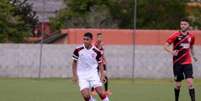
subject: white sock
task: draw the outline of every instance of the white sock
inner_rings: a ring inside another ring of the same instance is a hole
[[[95,98],[91,96],[89,101],[96,101],[96,99]]]
[[[109,98],[107,96],[106,98],[101,101],[109,101]]]

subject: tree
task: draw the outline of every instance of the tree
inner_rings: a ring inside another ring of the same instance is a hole
[[[192,23],[193,24],[191,24],[194,29],[201,29],[201,7],[193,7],[189,12],[189,16],[190,14],[189,18],[191,19]]]
[[[113,0],[66,0],[65,2],[66,6],[67,7],[58,12],[57,16],[55,18],[51,18],[51,22],[53,29],[68,28],[90,28],[116,28],[118,25],[117,21],[116,21],[112,18],[109,6],[112,1]]]
[[[51,19],[51,23],[53,28],[56,29],[73,27],[92,28],[133,28],[134,26],[134,5],[135,1],[133,0],[68,0],[64,3],[66,4],[66,8],[59,11],[56,17]],[[137,28],[140,29],[176,29],[181,18],[185,17],[189,16],[188,15],[185,8],[188,0],[137,0],[138,4],[137,5]]]
[[[34,25],[36,24],[35,20],[31,12],[30,10],[28,11],[29,13],[26,12],[25,8],[29,9],[29,8],[26,4],[25,6],[26,1],[18,0],[1,0],[0,3],[0,23],[0,42],[14,42],[18,43],[23,42],[25,36],[30,36],[30,34]],[[25,13],[22,13],[23,12]]]
[[[29,0],[10,0],[12,5],[15,7],[14,16],[21,16],[24,21],[24,23],[27,27],[28,26],[32,28],[35,27],[38,23],[38,16],[36,16],[36,12],[32,10],[32,6],[34,5],[28,3],[27,1]]]
[[[188,16],[188,15],[185,8],[188,0],[141,0],[142,1],[138,0],[139,1],[138,4],[137,24],[138,28],[161,29],[174,29],[178,28],[178,26],[180,19]]]
[[[8,42],[10,40],[15,40],[10,37],[17,35],[19,34],[12,34],[18,30],[15,27],[19,21],[17,20],[20,18],[11,16],[13,15],[14,7],[10,4],[8,0],[1,0],[0,3],[0,9],[1,7],[0,12],[1,12],[0,15],[0,42]]]

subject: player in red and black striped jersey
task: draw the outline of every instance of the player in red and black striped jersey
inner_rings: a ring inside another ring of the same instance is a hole
[[[103,34],[101,33],[97,33],[97,40],[94,44],[94,46],[95,46],[101,51],[102,55],[103,67],[104,65],[105,78],[106,82],[105,80],[104,86],[106,93],[106,94],[110,96],[112,94],[111,90],[108,89],[109,80],[106,74],[106,69],[107,71],[106,64],[106,60],[104,55],[103,40]],[[92,95],[96,95],[96,93],[92,87]],[[98,70],[99,72],[99,68],[97,68]]]
[[[195,91],[193,85],[193,72],[192,61],[192,57],[196,62],[197,60],[194,54],[193,47],[195,40],[193,33],[189,32],[189,27],[190,25],[188,19],[182,19],[180,22],[180,31],[176,32],[173,33],[167,40],[164,46],[164,48],[165,50],[173,55],[173,69],[176,85],[175,90],[174,88],[175,94],[175,101],[179,101],[179,94],[181,86],[181,81],[184,79],[186,79],[188,85],[189,91],[189,93],[191,97],[191,101],[195,101]],[[173,44],[173,49],[168,48]]]

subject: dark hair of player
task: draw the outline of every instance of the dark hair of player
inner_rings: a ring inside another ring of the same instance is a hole
[[[102,33],[97,33],[97,36],[102,35]]]
[[[190,23],[189,19],[187,18],[183,18],[179,21],[184,21]]]
[[[89,37],[87,38],[93,39],[93,37],[92,33],[88,32],[87,31],[84,35],[84,37]]]

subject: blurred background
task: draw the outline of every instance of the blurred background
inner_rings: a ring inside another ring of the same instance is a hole
[[[195,46],[195,53],[199,61],[194,64],[194,72],[195,78],[200,79],[201,77],[201,51],[201,0],[1,0],[0,3],[0,78],[71,78],[71,58],[74,48],[82,43],[82,37],[85,32],[92,32],[94,35],[94,43],[96,40],[96,33],[103,33],[104,40],[105,56],[107,60],[108,76],[113,79],[121,78],[122,79],[151,79],[162,79],[164,80],[173,78],[172,67],[172,59],[171,55],[165,52],[162,46],[170,34],[178,30],[179,30],[179,23],[181,18],[189,18],[191,22],[191,30],[195,35],[196,39]],[[45,101],[47,100],[36,99],[32,101]],[[5,99],[1,101],[12,101]],[[138,101],[148,101],[146,99]],[[68,101],[75,101],[74,99]],[[8,91],[7,89],[3,91]]]
[[[108,62],[108,75],[115,78],[132,78],[136,77],[143,78],[169,78],[172,76],[171,69],[172,71],[171,56],[163,51],[162,46],[170,34],[179,29],[179,23],[180,19],[185,17],[191,19],[191,30],[195,33],[196,39],[196,48],[195,48],[197,57],[200,58],[201,54],[199,50],[201,42],[201,4],[200,0],[153,0],[155,1],[147,0],[102,0],[104,1],[96,0],[4,0],[0,2],[1,11],[0,24],[0,47],[0,76],[5,77],[71,77],[71,57],[73,49],[78,45],[82,43],[82,35],[86,32],[93,32],[96,41],[96,33],[104,33],[105,54]],[[194,67],[199,67],[201,62],[197,62]],[[201,77],[201,73],[195,73],[196,77]],[[201,68],[195,68],[196,70],[201,72]]]

